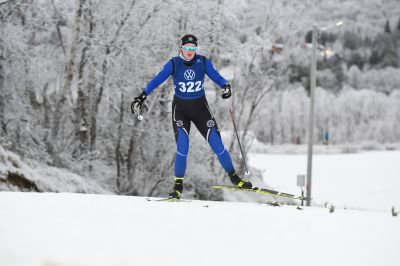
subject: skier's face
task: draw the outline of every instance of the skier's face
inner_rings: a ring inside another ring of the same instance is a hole
[[[184,45],[181,50],[183,55],[186,59],[191,60],[193,59],[196,53],[195,49],[196,50],[197,49],[196,45],[191,43],[188,43]],[[193,47],[193,49],[190,48]]]

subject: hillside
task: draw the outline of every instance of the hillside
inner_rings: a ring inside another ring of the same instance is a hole
[[[292,206],[274,207],[263,204],[201,201],[171,203],[150,201],[142,197],[132,197],[105,195],[0,192],[0,265],[15,266],[75,266],[94,265],[98,266],[135,265],[192,265],[228,265],[232,266],[255,265],[330,265],[373,266],[378,265],[395,266],[400,264],[398,245],[400,237],[400,220],[389,213],[345,210],[336,210],[333,214],[322,208],[305,208],[301,211]]]

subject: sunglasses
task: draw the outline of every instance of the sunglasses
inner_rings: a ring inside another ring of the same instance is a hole
[[[186,51],[191,51],[196,52],[198,48],[199,47],[187,46],[182,46],[182,49]]]

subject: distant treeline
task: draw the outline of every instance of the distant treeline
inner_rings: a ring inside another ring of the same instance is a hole
[[[331,32],[323,31],[319,33],[318,39],[320,55],[318,59],[318,70],[322,72],[318,75],[317,85],[329,89],[337,91],[342,89],[344,84],[349,84],[356,88],[370,88],[368,87],[363,87],[362,83],[358,84],[350,83],[349,80],[355,80],[351,77],[351,73],[356,71],[356,67],[360,72],[367,73],[373,69],[374,74],[380,73],[384,76],[387,71],[394,72],[388,69],[399,68],[400,64],[400,17],[396,26],[393,29],[388,19],[381,32],[372,37],[351,31],[337,32],[339,31]],[[309,88],[309,62],[295,63],[291,65],[290,78],[290,83],[301,82],[307,88]],[[312,43],[312,32],[308,31],[305,37],[305,43]],[[393,87],[375,88],[376,89],[388,93],[397,87]],[[333,55],[328,56],[324,53],[328,50],[332,51]],[[395,83],[399,84],[397,79]],[[349,70],[353,68],[353,71]]]

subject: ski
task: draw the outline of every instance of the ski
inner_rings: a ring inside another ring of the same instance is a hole
[[[159,199],[146,198],[147,201],[151,201],[164,202],[190,202],[192,201],[188,199],[184,199],[170,198],[157,198]]]
[[[233,191],[240,191],[251,192],[256,193],[262,195],[271,195],[275,196],[288,198],[298,200],[306,199],[302,196],[298,196],[291,194],[277,191],[263,188],[254,187],[250,189],[240,188],[231,186],[221,185],[214,185],[216,186],[211,186],[211,188],[228,190]]]

